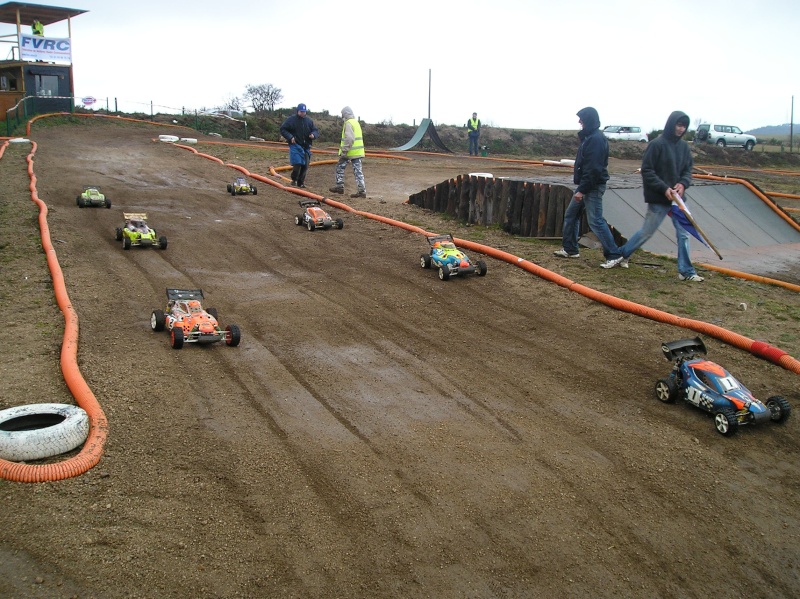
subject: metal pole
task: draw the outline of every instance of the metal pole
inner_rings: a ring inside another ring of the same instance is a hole
[[[429,69],[429,84],[428,105],[428,119],[432,118],[431,117],[431,69]]]
[[[792,96],[791,112],[790,125],[790,153],[794,152],[793,151],[793,129],[794,115],[793,117],[794,111],[794,96]]]

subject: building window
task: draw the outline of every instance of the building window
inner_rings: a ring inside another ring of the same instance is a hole
[[[35,75],[36,96],[58,96],[58,76],[54,75]]]

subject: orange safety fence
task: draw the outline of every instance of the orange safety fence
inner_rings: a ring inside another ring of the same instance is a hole
[[[86,411],[89,418],[90,428],[86,442],[78,454],[61,462],[42,465],[31,465],[0,459],[0,478],[20,482],[39,482],[61,480],[82,474],[97,464],[101,458],[108,434],[108,425],[107,420],[96,398],[81,374],[77,361],[77,352],[79,333],[78,318],[67,293],[64,277],[54,248],[51,241],[47,217],[48,210],[46,205],[38,196],[33,165],[33,157],[38,146],[31,140],[32,148],[26,159],[28,164],[27,171],[30,178],[31,199],[39,208],[38,222],[40,227],[42,244],[52,279],[56,300],[65,320],[65,327],[61,352],[60,363],[65,382],[79,407]]]

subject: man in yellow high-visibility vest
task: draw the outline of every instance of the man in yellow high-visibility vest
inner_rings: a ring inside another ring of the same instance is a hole
[[[469,142],[469,151],[470,155],[478,156],[478,145],[480,134],[481,122],[477,117],[477,113],[474,112],[471,119],[468,120],[467,126]]]
[[[341,112],[344,121],[338,159],[335,169],[335,185],[330,188],[330,192],[341,194],[345,192],[344,183],[345,170],[348,162],[352,164],[353,171],[358,191],[349,197],[354,198],[367,198],[366,189],[362,166],[362,160],[365,155],[365,150],[362,131],[359,121],[355,118],[353,110],[349,106],[345,106]]]
[[[38,18],[34,18],[31,27],[32,35],[44,37],[44,26]]]

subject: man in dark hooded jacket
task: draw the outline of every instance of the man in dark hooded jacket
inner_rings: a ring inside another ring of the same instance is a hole
[[[290,162],[293,168],[291,174],[292,186],[303,188],[311,156],[311,148],[314,139],[319,138],[319,132],[311,118],[307,116],[307,105],[302,103],[297,106],[296,113],[285,120],[281,126],[280,133],[289,142]]]
[[[608,225],[603,216],[602,201],[608,179],[608,141],[600,130],[600,120],[597,110],[592,107],[586,107],[577,112],[582,129],[578,134],[581,141],[577,154],[574,167],[573,180],[577,187],[564,216],[562,243],[562,249],[553,253],[559,257],[579,258],[578,240],[580,231],[580,222],[583,211],[587,211],[587,220],[590,228],[600,241],[606,261],[601,265],[607,268],[609,263],[619,259],[621,255]]]
[[[693,160],[688,144],[682,139],[690,123],[689,117],[681,111],[675,111],[669,116],[662,135],[649,143],[644,155],[641,169],[644,198],[647,205],[647,211],[641,229],[635,233],[620,250],[622,257],[603,265],[607,269],[618,265],[627,268],[629,257],[650,239],[668,214],[670,215],[676,232],[678,255],[678,279],[684,281],[701,282],[705,279],[697,274],[690,258],[689,234],[675,215],[672,205],[674,193],[683,198],[685,191],[692,183]]]

